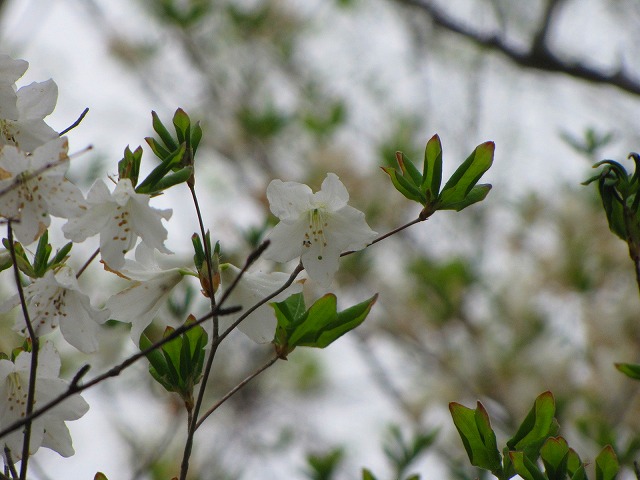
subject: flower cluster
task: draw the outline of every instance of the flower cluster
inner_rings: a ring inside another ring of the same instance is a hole
[[[11,251],[0,255],[0,271],[12,266],[28,277],[17,293],[0,304],[0,313],[6,313],[21,305],[24,315],[15,317],[14,330],[23,337],[22,347],[0,355],[0,430],[27,414],[27,391],[35,385],[35,394],[31,406],[34,410],[69,390],[66,382],[59,378],[60,360],[50,340],[34,341],[59,330],[65,341],[83,353],[93,353],[99,349],[98,333],[102,325],[110,319],[131,323],[130,335],[136,346],[149,341],[143,333],[158,315],[175,287],[186,277],[199,277],[205,297],[214,297],[214,303],[225,297],[225,307],[240,306],[242,310],[219,317],[219,330],[226,333],[236,327],[257,343],[277,343],[275,332],[280,326],[273,309],[266,301],[283,302],[295,295],[302,298],[303,280],[296,282],[286,273],[245,272],[230,264],[220,264],[218,246],[212,251],[208,234],[202,233],[208,248],[196,247],[195,267],[160,268],[158,260],[171,253],[166,247],[167,231],[162,221],[169,221],[173,210],[152,208],[151,199],[171,186],[192,181],[192,159],[201,134],[197,126],[192,129],[185,112],[176,112],[177,143],[154,115],[154,127],[166,146],[152,140],[149,144],[162,163],[138,184],[141,149],[132,152],[127,148],[118,168],[118,177],[111,190],[103,180],[97,179],[86,196],[65,176],[70,162],[67,137],[60,137],[43,119],[53,111],[57,98],[57,85],[51,80],[17,88],[15,82],[27,71],[27,62],[0,55],[0,217],[8,226],[8,235],[18,241],[4,244]],[[266,190],[272,213],[281,220],[271,233],[264,258],[283,263],[299,258],[310,279],[325,289],[330,286],[343,252],[365,248],[376,235],[367,225],[363,213],[348,205],[349,192],[335,174],[329,173],[316,194],[306,185],[274,179]],[[124,289],[111,296],[98,309],[83,290],[78,273],[67,263],[72,243],[79,243],[99,235],[99,253],[104,269],[130,282]],[[74,452],[65,422],[82,417],[89,405],[76,393],[45,414],[36,417],[32,423],[29,455],[46,446],[66,457]],[[23,435],[20,429],[0,438],[0,450],[5,450],[5,466],[21,458]],[[65,220],[61,233],[72,242],[58,251],[52,260],[47,231],[54,216]],[[180,359],[202,366],[197,348]],[[334,338],[344,333],[339,327],[317,324]],[[28,248],[37,241],[35,254]],[[127,255],[135,249],[135,259]]]

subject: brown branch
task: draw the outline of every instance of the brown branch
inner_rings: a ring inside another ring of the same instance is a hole
[[[548,33],[556,8],[565,0],[551,0],[547,6],[541,25],[534,37],[532,44],[528,50],[521,50],[507,43],[501,35],[494,33],[486,33],[470,28],[447,14],[431,2],[427,0],[396,0],[397,2],[418,8],[427,14],[436,25],[452,33],[459,35],[477,46],[496,52],[522,68],[552,73],[567,75],[580,80],[599,85],[609,85],[635,95],[640,95],[640,79],[632,77],[621,65],[613,72],[596,68],[580,61],[573,62],[561,58],[549,49],[547,42]]]

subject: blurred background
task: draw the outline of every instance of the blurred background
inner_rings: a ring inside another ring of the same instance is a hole
[[[366,323],[324,351],[297,350],[234,397],[199,429],[191,471],[193,479],[352,479],[366,466],[384,480],[419,472],[424,478],[473,479],[483,475],[470,466],[446,407],[452,400],[472,407],[478,399],[488,408],[501,444],[514,433],[538,394],[550,389],[556,397],[561,432],[584,459],[591,459],[610,442],[627,469],[638,456],[640,411],[636,385],[613,369],[614,361],[639,362],[638,293],[626,245],[610,233],[594,187],[582,187],[594,162],[608,157],[623,162],[629,152],[639,150],[640,64],[640,3],[634,0],[450,0],[5,0],[0,3],[0,51],[31,62],[19,86],[53,77],[59,87],[58,107],[48,122],[58,132],[73,123],[86,106],[90,114],[69,135],[72,152],[94,147],[74,160],[70,175],[86,191],[95,178],[113,175],[126,145],[136,148],[151,134],[151,109],[168,123],[179,106],[201,123],[205,133],[196,161],[196,186],[213,239],[220,240],[225,260],[239,263],[268,230],[265,186],[274,178],[302,182],[318,189],[327,172],[337,173],[373,229],[382,234],[417,217],[420,209],[396,192],[379,166],[393,166],[397,149],[420,164],[427,139],[438,132],[443,144],[445,177],[479,144],[490,139],[496,142],[496,162],[485,178],[494,188],[486,200],[460,213],[444,212],[364,252],[344,259],[334,289],[343,308],[380,292],[379,299]],[[101,470],[111,479],[166,479],[178,473],[186,429],[181,404],[152,382],[143,364],[84,394],[92,409],[83,419],[69,424],[77,454],[68,460],[41,449],[32,463],[33,479],[90,478]],[[271,347],[255,345],[238,333],[221,346],[210,383],[210,404],[272,356]],[[189,236],[198,228],[186,188],[178,187],[156,201],[154,207],[173,207],[168,246],[176,253],[176,263],[188,263],[192,253]],[[135,349],[126,334],[115,329],[103,333],[101,354],[88,358],[61,347],[69,377],[84,362],[97,374]],[[162,312],[158,324],[182,322],[188,313],[206,311],[197,285],[188,285],[174,294],[173,307]],[[98,265],[83,280],[98,302],[123,285],[116,282],[106,288]],[[148,171],[155,165],[149,150],[142,159]],[[77,266],[84,262],[82,247],[74,249]]]

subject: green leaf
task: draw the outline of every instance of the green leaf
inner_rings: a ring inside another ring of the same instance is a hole
[[[567,464],[569,456],[569,448],[565,439],[561,437],[557,437],[553,438],[548,438],[540,449],[540,455],[545,467],[545,472],[548,480],[565,480],[567,473]]]
[[[547,391],[537,397],[532,408],[520,426],[515,436],[508,441],[507,445],[510,450],[517,451],[524,451],[529,458],[533,459],[537,458],[540,448],[547,438],[557,433],[557,423],[554,418],[555,412],[555,402],[552,393]]]
[[[425,148],[423,174],[423,179],[421,189],[424,192],[430,192],[432,198],[434,199],[438,197],[442,178],[442,149],[441,142],[438,135],[436,133],[428,142]],[[427,193],[427,197],[429,197],[429,193]]]
[[[51,269],[63,263],[67,260],[69,254],[72,248],[73,244],[72,242],[69,242],[56,252],[56,254],[52,260],[47,266],[47,269]]]
[[[640,380],[640,364],[620,363],[616,363],[615,366],[618,370],[626,375],[631,378],[636,380]]]
[[[165,149],[161,144],[151,137],[145,137],[145,140],[154,153],[159,159],[163,160],[170,156],[172,152],[176,150],[169,150]]]
[[[596,458],[595,463],[596,480],[615,480],[616,477],[619,470],[619,465],[616,454],[611,446],[606,445]]]
[[[377,294],[370,298],[341,312],[337,312],[336,306],[337,300],[334,294],[327,294],[312,305],[308,312],[307,318],[291,336],[289,340],[289,345],[325,348],[347,332],[357,327],[365,320],[377,298]]]
[[[191,148],[194,156],[196,152],[201,140],[203,135],[203,131],[201,127],[199,122],[196,122],[191,132]]]
[[[438,203],[437,210],[452,210],[459,211],[475,203],[482,201],[488,194],[492,187],[490,184],[481,184],[473,187],[467,195],[462,201],[451,203]]]
[[[482,176],[492,165],[495,147],[494,142],[485,142],[477,147],[467,159],[461,164],[444,186],[439,198],[439,203],[446,205],[461,202],[476,184]]]
[[[33,264],[33,268],[37,276],[40,277],[44,276],[50,254],[51,254],[52,248],[50,244],[48,244],[48,230],[45,231],[40,238],[34,255]]]
[[[131,180],[132,185],[135,187],[138,181],[140,167],[143,151],[141,147],[137,147],[135,151],[132,152],[128,145],[124,151],[123,158],[118,163],[118,177],[121,179],[127,178]]]
[[[401,175],[399,175],[396,169],[388,167],[381,167],[384,172],[388,174],[395,188],[408,199],[412,200],[425,205],[426,199],[416,186],[412,185],[408,180]]]
[[[515,472],[525,480],[548,480],[545,476],[531,460],[521,451],[513,451],[508,453]]]
[[[502,473],[501,456],[498,450],[495,434],[492,430],[487,412],[481,403],[477,401],[477,408],[474,410],[457,403],[451,402],[449,407],[455,426],[459,433],[472,465],[491,471],[494,475],[498,476]]]
[[[362,472],[362,480],[377,480],[375,476],[371,473],[371,471],[365,468]]]
[[[185,151],[185,145],[182,145],[179,149],[174,152],[164,159],[160,165],[153,169],[143,182],[138,185],[135,190],[138,193],[149,194],[149,192],[156,191],[156,186],[174,167],[178,167]]]
[[[306,311],[302,294],[294,294],[283,302],[272,303],[277,319],[277,326],[274,341],[280,354],[283,358],[294,349],[299,346],[319,348],[325,348],[347,332],[355,328],[362,323],[370,311],[377,298],[377,294],[371,298],[341,312],[337,312],[336,306],[337,302],[335,295],[329,294],[321,297]]]
[[[404,177],[406,178],[408,174],[412,184],[419,188],[421,185],[423,180],[422,175],[419,171],[415,166],[412,161],[407,158],[403,153],[398,151],[396,154],[396,158],[397,162],[400,167]]]
[[[154,184],[153,188],[146,189],[147,191],[137,193],[145,193],[151,195],[157,194],[162,192],[173,186],[186,182],[193,174],[193,167],[187,166],[173,173],[167,175]]]
[[[190,131],[190,118],[183,109],[179,108],[175,112],[173,119],[173,123],[176,130],[177,135],[178,143],[181,144],[189,137]]]
[[[159,135],[161,139],[164,143],[169,151],[175,151],[178,147],[180,142],[176,143],[169,132],[161,121],[159,117],[155,111],[152,111],[152,125],[155,132]]]
[[[569,475],[572,480],[586,480],[586,475],[583,463],[578,455],[574,450],[570,448],[568,453],[567,462],[567,467]]]

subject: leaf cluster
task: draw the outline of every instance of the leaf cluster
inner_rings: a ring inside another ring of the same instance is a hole
[[[355,328],[365,320],[377,298],[377,294],[367,300],[342,311],[337,312],[337,297],[333,294],[326,294],[307,309],[304,302],[303,293],[298,293],[291,296],[284,301],[271,304],[274,308],[277,320],[277,326],[274,342],[279,356],[284,359],[298,346],[325,348],[347,332]]]
[[[395,188],[407,198],[420,203],[424,207],[420,214],[420,219],[424,220],[429,217],[437,210],[452,210],[459,211],[484,199],[492,188],[490,184],[477,184],[481,177],[492,165],[495,147],[494,143],[489,141],[477,146],[469,156],[457,169],[449,179],[441,190],[443,160],[442,155],[442,146],[438,135],[434,135],[428,142],[425,148],[423,168],[422,172],[401,152],[396,152],[396,159],[401,171],[388,167],[381,167],[389,176]]]
[[[168,391],[178,393],[184,401],[188,411],[193,407],[193,388],[200,382],[206,353],[205,349],[208,339],[208,335],[200,325],[196,325],[178,337],[149,352],[147,356],[150,363],[149,371],[153,378]],[[140,350],[146,350],[152,346],[152,342],[143,334],[140,341]],[[175,329],[171,327],[166,327],[163,337],[165,338],[173,333]],[[184,325],[195,322],[195,318],[190,316]]]
[[[502,453],[498,450],[496,436],[491,426],[489,416],[483,405],[479,402],[474,410],[452,401],[449,406],[452,417],[472,465],[491,472],[498,480],[508,480],[517,474],[525,480],[588,480],[584,464],[575,451],[569,447],[565,439],[557,435],[559,426],[555,418],[555,401],[551,392],[547,391],[537,397],[533,406],[519,427],[514,436],[507,441]],[[615,480],[619,468],[618,460],[611,446],[605,446],[596,459],[595,466],[596,480]]]
[[[14,248],[17,266],[24,274],[33,279],[43,277],[47,271],[54,270],[64,264],[68,258],[73,245],[71,241],[58,250],[50,261],[51,254],[53,250],[52,245],[48,243],[48,229],[40,238],[35,252],[33,256],[33,262],[30,261],[22,245],[18,242],[14,242]],[[12,266],[13,263],[10,255],[2,255],[0,262],[0,271],[4,270]],[[9,251],[11,247],[7,238],[2,240],[4,247]]]

